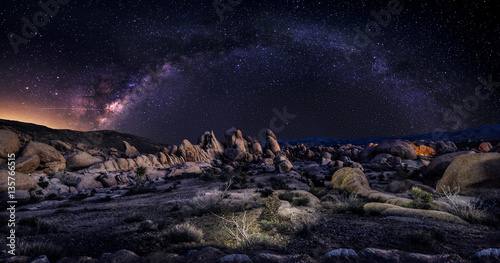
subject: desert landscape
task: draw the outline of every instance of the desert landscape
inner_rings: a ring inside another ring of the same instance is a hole
[[[2,235],[10,236],[10,229],[15,229],[15,256],[9,255],[9,249],[2,250],[2,262],[313,262],[499,262],[500,242],[500,126],[487,126],[456,133],[417,135],[401,138],[372,138],[352,141],[356,144],[324,139],[280,141],[271,130],[267,130],[265,143],[252,139],[236,128],[225,131],[224,138],[216,138],[212,131],[204,132],[197,142],[183,141],[178,145],[165,145],[135,136],[108,131],[82,132],[67,130],[56,130],[32,124],[2,120],[0,124],[0,149],[2,206],[8,204],[8,176],[15,177],[15,228],[2,227]],[[15,162],[15,175],[9,175],[10,158]],[[2,238],[2,247],[7,249],[10,239]],[[13,216],[2,212],[3,223]]]

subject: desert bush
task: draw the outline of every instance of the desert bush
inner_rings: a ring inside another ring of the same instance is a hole
[[[430,193],[423,190],[418,187],[412,187],[411,192],[412,197],[413,201],[412,204],[413,208],[424,209],[430,209],[431,207],[431,203],[433,199],[433,195]]]
[[[240,247],[245,246],[251,245],[251,236],[253,235],[252,230],[254,226],[255,219],[251,220],[247,217],[247,212],[245,211],[241,216],[237,216],[234,212],[231,216],[224,216],[214,215],[221,220],[224,228],[226,232],[235,242],[236,246]]]
[[[332,204],[332,208],[331,208],[334,213],[341,213],[352,212],[358,214],[363,213],[363,208],[364,202],[361,198],[354,194],[350,193],[346,191],[341,191],[338,196],[330,196],[323,198],[326,200],[333,199]]]
[[[294,197],[292,201],[292,205],[297,206],[308,206],[310,202],[310,198],[307,196],[300,196],[298,197]]]
[[[212,190],[204,193],[198,193],[196,197],[195,197],[190,201],[189,206],[193,209],[192,213],[196,215],[202,215],[208,213],[216,213],[220,212],[221,208],[221,203],[224,198],[226,198],[225,195],[226,192],[223,192],[219,190]]]
[[[267,220],[271,220],[271,221],[275,220],[278,212],[279,207],[281,206],[281,202],[277,194],[278,193],[273,193],[272,195],[266,198],[265,204],[265,208],[262,213],[261,218]]]
[[[279,194],[279,199],[282,200],[289,201],[287,202],[292,203],[293,199],[293,198],[297,195],[290,191],[286,191],[283,193]]]
[[[274,191],[273,190],[269,188],[264,188],[266,189],[258,189],[255,191],[261,194],[261,197],[268,197],[273,194]]]
[[[145,220],[140,223],[138,228],[138,232],[146,232],[153,231],[158,229],[156,225],[150,220]]]
[[[63,248],[59,246],[52,243],[44,242],[31,242],[33,243],[25,242],[20,242],[18,248],[18,255],[25,256],[32,258],[37,257],[41,255],[45,255],[51,262],[55,262],[64,256],[64,252]]]
[[[19,220],[19,225],[23,225],[31,227],[36,229],[39,234],[54,233],[58,232],[59,228],[59,226],[54,222],[46,220],[44,220],[38,217],[27,217],[29,218],[24,218]]]
[[[285,192],[279,195],[279,199],[287,201],[294,206],[305,206],[309,205],[310,201],[310,198],[301,194],[297,193],[294,193],[290,191],[285,191]]]
[[[269,180],[271,184],[271,187],[276,190],[280,190],[280,189],[284,190],[288,190],[289,188],[287,184],[286,183],[284,178],[279,178],[275,176],[272,176]]]
[[[165,242],[172,243],[177,243],[194,242],[198,243],[202,241],[203,237],[203,232],[199,229],[193,225],[189,223],[183,223],[174,226],[164,233],[163,237]]]
[[[147,171],[147,167],[142,166],[138,166],[140,167],[137,167],[135,172],[137,176],[137,180],[138,178],[139,182],[142,182],[144,179],[145,175]]]
[[[447,191],[443,193],[443,199],[438,202],[438,203],[442,210],[444,210],[461,218],[471,223],[491,223],[495,221],[494,216],[488,211],[488,207],[485,205],[481,199],[477,199],[465,198],[458,195],[458,191]]]

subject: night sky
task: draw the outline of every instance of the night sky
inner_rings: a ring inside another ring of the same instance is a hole
[[[456,130],[500,123],[500,85],[494,82],[500,82],[500,4],[499,0],[458,2],[454,1],[396,1],[285,1],[225,0],[214,6],[213,0],[195,1],[136,0],[98,1],[59,0],[59,10],[55,10],[54,0],[42,0],[53,16],[44,22],[46,10],[34,0],[4,0],[0,5],[0,26],[2,30],[0,70],[0,118],[36,123],[55,128],[82,130],[108,129],[134,134],[165,143],[177,143],[186,138],[194,142],[205,130],[214,130],[220,140],[224,131],[234,126],[255,139],[263,128],[272,128],[280,140],[314,137],[339,138],[357,138],[377,136],[394,136],[430,132],[437,129]],[[489,75],[493,85],[481,85],[480,77],[488,82]]]

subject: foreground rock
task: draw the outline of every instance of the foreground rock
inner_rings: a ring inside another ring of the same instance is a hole
[[[437,190],[442,191],[459,190],[461,193],[473,195],[486,195],[491,194],[495,195],[500,189],[500,153],[478,153],[476,154],[468,154],[459,156],[453,160],[446,170],[441,180],[437,184]]]
[[[16,162],[16,172],[27,173],[31,173],[37,169],[40,164],[40,158],[36,155],[28,155],[30,156],[26,156],[18,158],[15,162]]]
[[[67,167],[73,170],[77,170],[89,167],[96,163],[101,162],[102,162],[102,160],[91,155],[85,152],[80,152],[74,155],[73,155],[67,159]]]
[[[376,214],[386,216],[409,217],[413,218],[428,219],[432,219],[461,224],[469,224],[462,219],[454,215],[447,213],[439,211],[419,209],[407,208],[389,204],[381,203],[368,203],[363,206],[364,213],[368,215],[372,214]]]
[[[438,156],[432,159],[430,163],[427,167],[424,176],[425,179],[429,181],[435,182],[439,180],[443,175],[446,170],[453,160],[457,157],[464,154],[470,154],[475,152],[469,151],[461,151],[463,152],[450,153]]]
[[[25,147],[20,156],[20,157],[24,157],[32,155],[37,155],[40,159],[40,168],[43,169],[43,172],[51,174],[66,169],[66,159],[62,156],[60,152],[53,147],[49,145],[42,143],[31,141]]]
[[[11,131],[7,130],[0,130],[0,158],[7,159],[8,159],[9,154],[13,154],[12,153],[16,154],[19,152],[20,148],[20,142],[17,134]]]
[[[17,172],[16,171],[15,176],[10,176],[14,178],[15,178],[16,185],[15,186],[16,190],[28,190],[32,188],[35,188],[37,185],[36,181],[30,176],[23,173]],[[8,190],[8,183],[9,171],[7,170],[0,170],[0,192],[4,192]]]

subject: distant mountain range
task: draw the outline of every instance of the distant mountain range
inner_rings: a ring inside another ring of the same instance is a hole
[[[64,129],[52,129],[44,126],[28,123],[0,119],[0,129],[8,129],[22,135],[20,140],[34,140],[39,142],[48,143],[52,140],[60,140],[75,145],[78,143],[84,143],[91,148],[106,149],[113,147],[121,151],[125,151],[123,141],[126,141],[137,148],[142,153],[155,153],[167,145],[134,135],[127,134],[109,130],[93,131],[84,132]],[[385,140],[395,139],[413,141],[423,140],[428,141],[451,141],[458,143],[489,141],[496,144],[500,141],[500,125],[490,125],[454,132],[446,132],[441,134],[433,133],[395,137],[377,137],[357,139],[340,139],[318,138],[311,138],[291,140],[279,140],[279,144],[287,144],[291,145],[304,144],[311,146],[317,145],[332,146],[345,144],[364,145],[371,143],[378,143]]]
[[[365,145],[371,143],[378,143],[387,140],[396,140],[394,139],[413,141],[423,140],[426,141],[452,141],[456,143],[479,142],[483,141],[500,142],[500,125],[488,125],[455,132],[433,133],[420,134],[416,135],[411,135],[396,137],[376,137],[357,139],[340,139],[318,138],[311,138],[292,140],[280,140],[279,143],[286,144],[295,145],[299,144],[331,146],[341,144]]]
[[[158,143],[148,139],[133,135],[108,130],[92,131],[85,132],[63,129],[52,129],[45,126],[15,121],[0,119],[0,129],[6,129],[14,131],[19,135],[21,135],[21,142],[28,140],[33,140],[35,141],[49,144],[50,140],[59,140],[76,146],[77,143],[84,143],[89,147],[108,151],[110,147],[114,147],[120,151],[124,151],[125,147],[122,141],[126,141],[137,148],[142,153],[155,153],[167,145]]]

